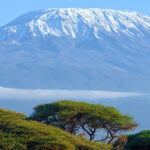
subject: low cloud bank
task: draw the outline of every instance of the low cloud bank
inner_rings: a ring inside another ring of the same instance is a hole
[[[0,87],[0,99],[5,99],[28,100],[41,100],[58,99],[77,99],[90,100],[107,99],[127,98],[132,97],[137,97],[142,96],[145,94],[139,93],[121,92],[102,91],[94,90],[53,90],[35,89],[20,89],[6,88]]]

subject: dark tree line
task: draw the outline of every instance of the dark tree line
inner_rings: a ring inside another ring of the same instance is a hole
[[[127,144],[125,147],[125,150],[150,150],[150,130],[146,130],[142,131],[139,133],[134,134],[130,135],[127,136],[128,143]]]

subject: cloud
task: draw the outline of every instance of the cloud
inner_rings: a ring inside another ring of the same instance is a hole
[[[94,90],[53,90],[35,89],[20,89],[6,88],[0,87],[0,99],[25,100],[39,100],[62,99],[73,99],[78,100],[76,99],[90,100],[107,99],[115,99],[122,98],[137,97],[142,96],[145,94],[139,93],[121,92],[102,91]]]

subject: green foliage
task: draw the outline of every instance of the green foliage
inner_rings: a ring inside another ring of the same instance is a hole
[[[89,141],[86,139],[82,137],[72,135],[58,128],[48,125],[33,121],[28,121],[24,120],[25,116],[24,114],[16,113],[11,111],[3,110],[5,109],[0,109],[0,149],[3,150],[99,150],[103,149],[108,150],[112,147],[106,144],[102,144],[94,142]]]
[[[39,105],[34,108],[34,112],[32,116],[29,119],[35,120],[49,124],[59,127],[71,133],[76,134],[80,134],[81,130],[85,133],[90,137],[90,140],[94,140],[95,136],[95,134],[99,131],[103,129],[106,133],[106,137],[100,140],[102,141],[106,141],[110,143],[117,139],[120,135],[119,133],[123,131],[133,130],[137,125],[134,121],[132,117],[126,115],[122,115],[118,110],[113,107],[106,107],[102,105],[98,104],[91,104],[83,102],[69,101],[67,101],[63,100],[65,101],[60,101],[49,104],[47,104]]]
[[[150,130],[146,130],[144,131],[143,131],[139,133],[131,135],[128,136],[128,144],[126,145],[126,149],[129,150],[150,150]]]

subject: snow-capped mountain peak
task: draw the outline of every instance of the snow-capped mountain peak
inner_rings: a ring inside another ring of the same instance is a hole
[[[50,9],[35,11],[29,13],[21,16],[8,24],[0,28],[0,84],[2,87],[23,88],[37,88],[66,89],[84,89],[118,91],[140,91],[150,90],[150,60],[150,17],[136,12],[99,9],[87,9],[65,8],[63,9]]]
[[[18,41],[25,38],[28,33],[28,36],[32,37],[47,36],[64,37],[77,38],[81,37],[83,38],[87,38],[92,36],[96,38],[101,39],[103,34],[109,34],[113,32],[117,35],[123,34],[131,37],[136,36],[140,37],[145,35],[139,30],[142,28],[150,30],[150,17],[134,12],[123,11],[102,9],[88,9],[68,8],[62,9],[49,9],[31,12],[20,17],[16,19],[7,25],[1,28],[0,33],[0,40],[7,40],[8,37],[12,39]]]

